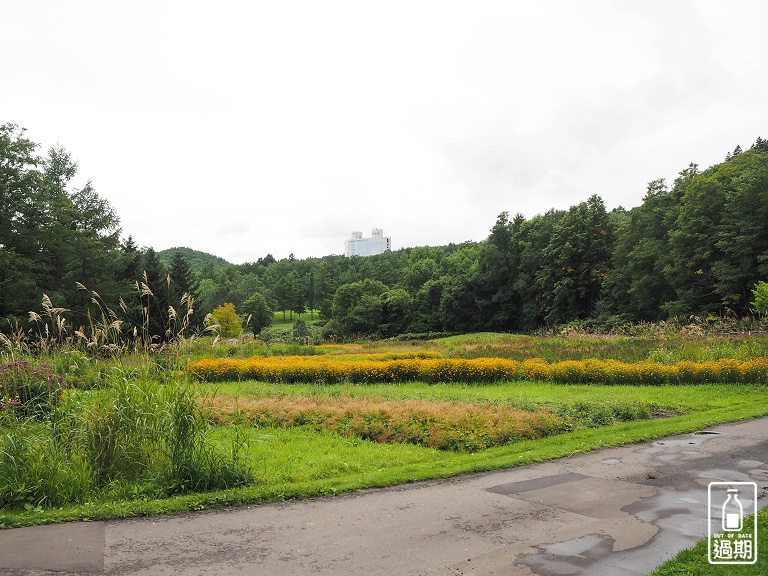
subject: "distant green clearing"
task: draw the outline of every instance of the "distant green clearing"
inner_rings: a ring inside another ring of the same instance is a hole
[[[274,312],[273,326],[292,326],[299,318],[307,322],[314,321],[320,319],[319,310],[313,312],[308,311],[301,314],[295,312],[285,311],[278,311]]]

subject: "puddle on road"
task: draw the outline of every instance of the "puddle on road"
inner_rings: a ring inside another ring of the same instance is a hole
[[[749,472],[741,472],[730,469],[709,469],[696,472],[695,477],[697,481],[704,480],[708,482],[713,481],[726,482],[730,481],[735,482],[749,482],[754,481]]]
[[[755,460],[742,460],[738,462],[738,465],[745,468],[749,468],[758,469],[766,465],[764,462]]]
[[[586,573],[582,569],[610,555],[613,547],[613,539],[605,535],[591,534],[582,537],[562,542],[537,546],[541,551],[541,553],[518,559],[517,563],[527,565],[535,574],[551,574],[564,575]]]

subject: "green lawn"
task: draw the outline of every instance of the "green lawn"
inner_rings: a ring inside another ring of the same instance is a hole
[[[277,395],[306,396],[325,395],[329,396],[380,397],[388,399],[423,399],[441,401],[466,401],[508,403],[527,409],[542,406],[556,407],[577,402],[603,403],[607,402],[638,403],[669,411],[700,411],[731,407],[736,404],[768,403],[768,387],[760,385],[724,384],[639,386],[621,385],[568,385],[540,382],[510,382],[476,385],[455,383],[443,384],[404,383],[394,384],[279,384],[248,381],[211,384],[197,384],[201,392],[240,396],[273,396]]]

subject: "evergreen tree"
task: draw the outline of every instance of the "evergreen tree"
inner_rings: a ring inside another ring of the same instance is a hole
[[[274,311],[268,305],[264,297],[261,293],[257,292],[245,301],[241,308],[242,312],[248,321],[247,327],[256,335],[260,333],[263,329],[272,325],[274,317]]]
[[[178,314],[186,314],[189,308],[193,311],[187,320],[190,330],[198,330],[202,329],[204,315],[199,307],[199,282],[192,271],[186,258],[182,252],[176,251],[172,256],[168,273],[170,279],[169,288],[169,305],[174,307]]]
[[[36,271],[40,243],[44,238],[38,231],[37,210],[40,174],[37,168],[41,161],[36,154],[37,145],[23,135],[25,130],[13,124],[0,125],[0,318],[5,319],[12,317],[18,319],[29,311],[37,308],[41,294],[38,288],[39,277]]]
[[[294,312],[301,316],[306,310],[306,288],[304,280],[295,269],[288,273],[286,280],[288,287],[288,301],[292,320]]]
[[[311,320],[314,320],[314,314],[316,303],[315,278],[314,272],[314,268],[311,267],[308,279],[307,292],[307,305],[310,312],[310,316]]]
[[[167,271],[154,250],[150,247],[144,253],[142,261],[143,271],[142,279],[139,283],[141,294],[140,299],[143,309],[143,321],[142,326],[144,338],[155,342],[162,342],[169,338],[169,320],[168,311],[170,303],[169,298],[169,277]]]
[[[752,149],[758,152],[768,152],[768,140],[765,140],[760,137],[758,137],[753,145],[751,149]]]
[[[43,292],[57,305],[83,312],[91,305],[91,293],[78,290],[77,283],[85,284],[89,291],[97,291],[106,300],[116,299],[120,291],[116,278],[116,265],[119,246],[119,219],[110,205],[95,192],[90,182],[79,190],[71,185],[78,166],[64,148],[52,148],[43,160],[35,155],[37,145],[24,137],[24,130],[12,124],[0,125],[0,317],[27,315],[28,311],[38,308]]]
[[[133,237],[129,235],[127,239],[122,243],[117,269],[116,277],[122,288],[120,292],[120,306],[123,311],[123,333],[127,335],[134,335],[138,336],[143,324],[142,309],[142,302],[138,296],[140,288],[139,282],[143,280],[143,255]]]
[[[472,289],[477,298],[479,316],[483,319],[483,330],[509,330],[516,324],[520,313],[514,287],[514,272],[510,266],[510,256],[512,249],[513,228],[510,224],[507,211],[499,215],[488,237],[479,250],[477,264],[472,279]],[[450,298],[466,299],[461,295],[462,289],[452,285]],[[445,316],[447,303],[443,303],[443,315]]]
[[[477,301],[472,284],[472,278],[477,274],[475,269],[480,248],[478,244],[462,246],[443,260],[442,271],[445,279],[440,302],[440,322],[443,330],[461,332],[469,332],[482,328],[482,319],[479,313]]]
[[[521,309],[519,327],[524,330],[532,330],[544,325],[545,317],[549,310],[547,306],[546,297],[552,286],[548,282],[552,272],[545,269],[546,263],[545,254],[550,244],[552,236],[558,223],[565,215],[565,211],[550,210],[543,215],[536,216],[530,220],[520,224],[515,236],[516,245],[519,251],[519,268],[513,280],[513,288],[514,292],[521,302]]]

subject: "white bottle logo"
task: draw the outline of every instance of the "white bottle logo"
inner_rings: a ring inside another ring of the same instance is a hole
[[[738,499],[738,489],[727,489],[728,496],[722,508],[722,525],[723,531],[741,531],[743,527],[743,508],[741,503]]]
[[[757,529],[757,522],[748,522],[755,515],[757,506],[757,482],[714,481],[709,483],[707,504],[708,512],[708,560],[710,564],[756,564],[758,550]]]

